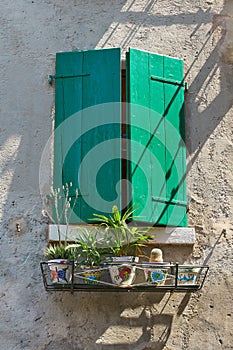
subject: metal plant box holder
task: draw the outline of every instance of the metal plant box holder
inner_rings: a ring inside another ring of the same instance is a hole
[[[133,266],[136,271],[136,277],[132,284],[127,285],[127,283],[123,285],[113,283],[110,277],[109,268],[110,270],[111,263],[103,264],[98,268],[93,268],[91,272],[99,271],[100,278],[98,279],[91,277],[85,273],[73,262],[69,263],[71,272],[70,277],[65,283],[61,282],[54,282],[53,280],[48,262],[44,261],[40,263],[45,291],[68,291],[72,293],[77,291],[100,292],[110,292],[114,291],[121,292],[181,292],[190,292],[200,290],[202,287],[206,278],[209,268],[207,265],[181,265],[177,263],[150,263],[126,263],[130,266]],[[121,265],[121,263],[114,263],[114,265]]]

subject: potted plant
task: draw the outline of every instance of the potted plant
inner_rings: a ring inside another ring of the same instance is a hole
[[[68,283],[71,281],[72,275],[72,268],[73,260],[71,251],[68,251],[66,245],[61,242],[57,244],[51,244],[46,248],[44,253],[45,255],[48,259],[48,265],[51,272],[51,279],[52,283]]]
[[[58,236],[58,242],[51,243],[44,249],[44,254],[48,260],[48,265],[51,272],[51,279],[52,283],[70,283],[72,276],[72,266],[74,258],[74,251],[71,249],[67,250],[68,240],[68,232],[69,220],[78,197],[78,190],[75,191],[75,199],[72,208],[70,204],[71,202],[70,191],[70,187],[72,187],[72,183],[67,183],[61,188],[56,189],[52,188],[49,196],[47,196],[47,203],[52,209],[53,215],[49,215],[49,210],[44,211],[57,226]],[[61,221],[65,219],[66,227],[65,236],[62,240],[61,227]]]
[[[104,254],[107,253],[103,246],[104,240],[103,238],[99,237],[98,231],[94,226],[89,228],[80,228],[80,232],[78,233],[78,237],[75,244],[69,244],[66,248],[67,252],[71,251],[74,257],[75,261],[75,271],[74,275],[80,280],[80,276],[84,281],[86,283],[94,283],[100,279],[101,275],[100,263],[102,262]]]
[[[108,217],[104,215],[94,214],[94,218],[91,219],[101,223],[98,225],[104,229],[104,239],[107,250],[110,257],[108,258],[110,275],[113,283],[122,286],[128,286],[132,284],[135,278],[136,265],[132,265],[133,262],[137,263],[139,260],[139,256],[142,255],[142,248],[148,240],[153,239],[153,237],[147,234],[148,229],[139,228],[136,226],[131,226],[127,223],[132,217],[132,215],[136,210],[130,207],[122,216],[116,204],[112,208],[112,214]]]

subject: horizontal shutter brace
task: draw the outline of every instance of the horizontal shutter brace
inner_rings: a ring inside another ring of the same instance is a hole
[[[86,197],[89,196],[89,193],[85,193],[81,194],[79,192],[78,194],[78,198],[82,197]],[[70,193],[69,198],[77,198],[77,196],[75,194],[71,194]],[[59,195],[60,200],[61,199],[65,199],[67,197],[64,195]],[[49,196],[48,194],[46,197],[47,200],[50,200],[51,198],[50,194]]]
[[[185,201],[175,200],[176,199],[171,200],[163,198],[157,197],[152,197],[152,202],[158,202],[167,204],[172,205],[174,205],[183,206],[187,208],[189,206],[189,202]]]
[[[157,76],[151,76],[151,80],[158,81],[160,82],[174,85],[184,87],[187,92],[188,89],[188,83],[183,81],[178,81]]]
[[[53,80],[56,79],[72,78],[77,77],[90,76],[90,74],[81,74],[79,75],[69,75],[63,76],[53,75],[49,75],[48,79],[48,83],[51,84],[52,84]]]

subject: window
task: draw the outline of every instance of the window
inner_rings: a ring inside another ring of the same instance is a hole
[[[133,220],[139,220],[136,216],[140,215],[140,221],[158,225],[187,226],[186,206],[187,206],[185,177],[186,173],[186,153],[184,141],[184,81],[182,60],[130,48],[126,56],[126,69],[121,72],[121,53],[119,48],[57,53],[56,58],[55,121],[54,152],[54,186],[59,187],[67,182],[73,182],[72,188],[78,188],[79,194],[72,223],[88,222],[95,212],[105,214],[110,212],[113,204],[117,204],[122,209],[127,201],[138,209]],[[124,177],[127,181],[119,185]],[[74,198],[76,194],[72,193],[70,197]]]

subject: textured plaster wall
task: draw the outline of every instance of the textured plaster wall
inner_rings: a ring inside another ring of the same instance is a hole
[[[232,271],[233,151],[233,0],[227,0],[185,0],[98,0],[94,1],[68,0],[19,0],[15,1],[1,0],[0,24],[0,148],[0,215],[1,219],[0,242],[0,350],[113,350],[150,350],[213,350],[232,349],[233,340],[232,329],[233,312],[232,291],[233,282]],[[186,125],[189,175],[188,179],[190,200],[190,224],[196,227],[197,239],[194,248],[164,247],[164,259],[181,260],[198,263],[207,262],[210,266],[210,273],[202,291],[191,295],[143,293],[129,294],[108,293],[104,294],[64,293],[50,294],[44,291],[39,269],[39,265],[47,239],[47,223],[41,214],[42,207],[39,190],[39,167],[42,151],[51,133],[54,88],[48,85],[46,76],[54,72],[55,53],[59,51],[120,46],[125,50],[130,46],[184,59],[189,87],[186,102]]]

